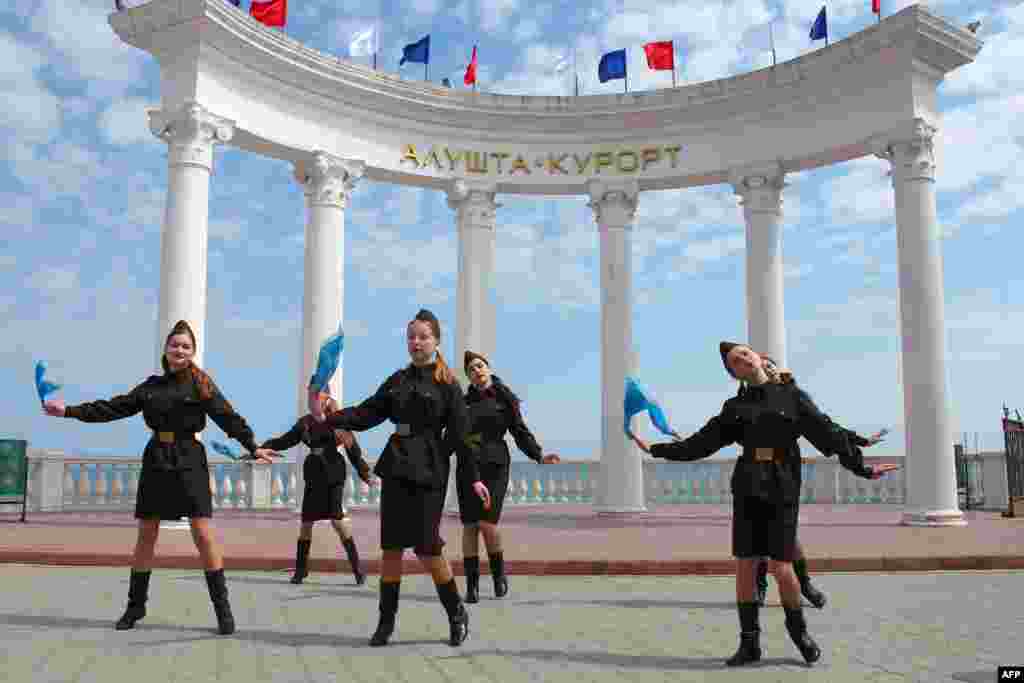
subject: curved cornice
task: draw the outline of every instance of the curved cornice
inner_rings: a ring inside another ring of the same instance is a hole
[[[973,60],[982,46],[974,35],[915,5],[834,44],[770,68],[676,88],[637,93],[572,97],[503,95],[457,90],[402,78],[324,54],[257,22],[225,0],[153,0],[145,5],[110,15],[111,26],[123,41],[153,54],[160,62],[164,80],[163,105],[175,107],[193,100],[239,123],[235,144],[262,154],[291,159],[325,147],[291,129],[294,122],[309,122],[311,133],[340,141],[329,151],[346,157],[361,152],[367,159],[367,177],[440,186],[453,174],[425,172],[409,180],[400,164],[383,164],[372,156],[396,153],[397,139],[414,144],[475,145],[481,148],[584,151],[605,146],[633,146],[715,139],[719,150],[693,166],[640,179],[644,190],[724,181],[732,167],[771,160],[793,169],[830,163],[871,153],[866,141],[885,132],[887,120],[894,126],[916,116],[936,117],[928,92],[948,72]],[[565,180],[498,179],[504,191],[579,192],[586,177]],[[784,146],[772,127],[798,124],[836,128],[829,141]],[[759,130],[767,139],[752,145],[749,155],[735,144],[736,138],[757,137]],[[872,115],[858,128],[840,119],[865,110]],[[274,115],[258,116],[254,112],[266,109]]]

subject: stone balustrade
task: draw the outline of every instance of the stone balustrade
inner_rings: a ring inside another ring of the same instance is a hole
[[[140,468],[138,459],[66,456],[63,452],[29,449],[29,511],[90,510],[131,510],[134,505]],[[270,465],[240,463],[211,456],[209,463],[211,491],[215,510],[242,509],[268,510],[295,509],[298,462],[281,462]],[[591,504],[598,489],[602,465],[597,461],[565,461],[556,465],[540,465],[516,460],[512,465],[505,507],[536,504]],[[643,464],[644,490],[647,505],[712,503],[721,504],[732,502],[729,483],[735,459],[679,463],[645,460]],[[803,462],[802,502],[825,504],[902,504],[905,499],[905,469],[878,480],[867,480],[853,476],[833,459],[809,458]],[[969,465],[973,485],[971,508],[1004,509],[1007,500],[1005,462],[1000,452],[975,455]],[[379,487],[368,487],[351,471],[345,486],[345,505],[352,508],[378,506],[380,497]],[[448,512],[457,511],[457,500],[449,490]],[[887,459],[866,458],[868,462]]]

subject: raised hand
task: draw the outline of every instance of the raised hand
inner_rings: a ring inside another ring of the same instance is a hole
[[[882,441],[888,433],[889,429],[883,429],[873,434],[867,438],[868,446],[872,446]]]
[[[48,399],[42,403],[43,410],[46,415],[57,417],[63,417],[65,413],[65,404],[63,400],[59,399]]]
[[[257,461],[268,464],[272,464],[274,458],[278,458],[282,456],[274,450],[263,448],[258,448],[253,454]]]
[[[560,457],[556,454],[548,454],[543,456],[541,460],[541,464],[557,464],[561,462]]]
[[[636,435],[631,433],[630,437],[639,448],[645,453],[650,454],[650,445],[643,439]]]
[[[321,423],[325,421],[326,419],[321,401],[319,395],[319,390],[311,388],[308,392],[308,406],[309,412],[315,421]]]
[[[873,479],[877,479],[890,472],[900,469],[902,466],[895,464],[888,463],[886,464],[875,464],[870,466],[873,471],[871,478]]]

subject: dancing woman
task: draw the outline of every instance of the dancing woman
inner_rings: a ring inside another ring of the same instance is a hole
[[[534,436],[525,424],[519,406],[520,400],[491,370],[489,363],[483,355],[467,350],[464,355],[464,369],[471,383],[465,398],[468,410],[470,439],[476,453],[480,479],[491,493],[491,505],[487,509],[473,491],[471,481],[461,467],[457,469],[457,487],[461,521],[463,525],[463,560],[466,579],[466,603],[479,603],[479,534],[484,536],[496,598],[504,597],[508,591],[508,581],[504,569],[504,556],[498,527],[504,498],[508,488],[511,460],[504,434],[511,433],[518,448],[531,459],[540,464],[559,463],[557,454],[544,455]]]
[[[800,459],[796,446],[798,437],[805,436],[822,453],[839,453],[851,458],[860,455],[845,433],[815,406],[810,397],[794,383],[771,384],[760,356],[746,345],[721,342],[720,352],[724,366],[731,377],[745,381],[750,388],[741,395],[727,400],[719,414],[709,420],[694,436],[674,442],[650,445],[633,434],[638,447],[656,457],[685,462],[706,458],[733,442],[742,445],[742,453],[734,469],[731,482],[733,501],[732,553],[737,558],[736,593],[741,632],[739,649],[726,663],[730,666],[744,665],[761,659],[758,604],[754,599],[754,566],[761,556],[770,557],[770,568],[776,579],[784,609],[786,630],[808,664],[820,659],[820,649],[808,633],[800,599],[800,587],[791,565],[795,555],[801,474]]]
[[[823,608],[827,602],[826,596],[811,581],[802,544],[797,538],[795,549],[795,555],[792,565],[800,585],[802,595],[815,607],[819,609]],[[779,367],[773,359],[764,354],[760,354],[770,382],[777,383],[788,383],[795,382],[792,373]],[[767,579],[768,565],[766,558],[761,558],[757,566],[755,599],[761,607],[765,605],[768,585]],[[841,453],[840,464],[858,476],[865,478],[876,478],[880,476],[872,468],[864,466],[863,461],[856,458],[852,459]],[[886,429],[865,438],[854,431],[841,427],[855,446],[862,448],[873,446],[883,440]],[[738,396],[747,389],[746,383],[741,382]],[[796,450],[799,454],[799,444]]]
[[[116,624],[117,630],[127,630],[146,615],[145,609],[160,521],[189,517],[193,540],[203,562],[208,589],[216,615],[220,635],[232,634],[235,629],[223,569],[222,551],[211,531],[212,503],[209,468],[205,448],[196,436],[205,429],[207,415],[226,433],[262,461],[269,462],[276,454],[271,450],[258,447],[249,426],[224,397],[208,375],[193,363],[196,347],[195,335],[186,321],[180,320],[167,336],[161,362],[164,372],[162,376],[152,376],[126,394],[67,407],[58,398],[44,402],[45,414],[93,423],[114,421],[142,413],[145,423],[154,433],[144,449],[136,500],[135,516],[139,521],[126,611]]]
[[[358,551],[353,537],[351,519],[343,504],[344,488],[347,476],[347,465],[338,448],[343,447],[350,463],[365,483],[372,484],[369,466],[363,458],[361,449],[352,432],[332,429],[314,419],[312,415],[305,415],[296,422],[288,432],[264,442],[261,447],[281,452],[302,442],[311,450],[303,465],[304,490],[299,537],[297,543],[296,564],[291,583],[300,584],[308,575],[308,565],[314,522],[328,519],[346,551],[357,585],[365,584],[365,575],[362,571]],[[323,411],[329,416],[339,409],[337,401],[325,392],[319,396]]]
[[[462,390],[438,349],[441,336],[440,324],[432,312],[422,309],[407,326],[407,347],[412,363],[389,376],[372,397],[357,406],[344,408],[326,417],[326,425],[335,429],[366,431],[390,419],[396,427],[373,471],[381,478],[381,536],[382,562],[378,626],[370,641],[371,646],[385,646],[394,631],[402,572],[402,553],[411,546],[423,565],[432,575],[440,599],[448,614],[450,626],[450,645],[459,646],[469,635],[469,618],[458,591],[448,562],[443,553],[444,542],[439,533],[450,466],[450,455],[454,451],[475,494],[489,504],[489,490],[480,480],[475,459],[466,441],[468,420]]]

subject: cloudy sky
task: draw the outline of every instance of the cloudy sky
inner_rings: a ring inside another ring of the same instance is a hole
[[[31,446],[95,455],[135,455],[149,437],[140,417],[109,425],[90,425],[41,417],[32,382],[33,361],[46,359],[69,404],[113,395],[133,387],[155,368],[161,223],[166,191],[166,147],[146,130],[144,108],[159,101],[158,69],[149,55],[119,42],[106,21],[114,0],[19,0],[0,5],[0,80],[8,105],[0,109],[0,321],[0,437],[29,439]],[[646,71],[641,45],[650,40],[674,40],[680,85],[723,77],[770,64],[767,24],[771,19],[780,62],[817,48],[806,37],[819,5],[810,2],[657,0],[580,0],[571,8],[542,0],[393,0],[374,8],[364,0],[291,0],[287,33],[310,46],[345,59],[351,33],[377,18],[383,23],[380,68],[396,71],[402,45],[432,34],[431,78],[459,83],[472,45],[479,44],[481,89],[510,94],[570,94],[572,76],[554,65],[575,50],[583,94],[617,92],[622,81],[599,84],[596,65],[601,52],[627,47],[632,91],[668,87],[670,75]],[[946,0],[929,6],[956,24],[981,19],[984,47],[976,62],[952,74],[938,92],[943,117],[937,187],[944,256],[948,361],[953,427],[984,449],[1001,448],[1001,405],[1024,409],[1019,361],[1024,320],[1021,226],[1024,182],[1012,169],[1024,146],[1019,112],[1024,111],[1024,3]],[[790,176],[784,195],[785,302],[789,364],[822,408],[862,434],[887,426],[894,432],[878,454],[903,454],[903,389],[899,380],[896,242],[888,164],[873,158]],[[546,449],[571,459],[597,457],[600,431],[599,262],[597,231],[583,197],[544,200],[501,196],[496,241],[498,332],[494,368],[523,397],[527,420]],[[210,200],[209,296],[204,365],[263,440],[294,422],[302,301],[304,200],[287,164],[219,147]],[[696,430],[734,390],[717,359],[718,340],[745,338],[743,218],[730,187],[711,187],[642,194],[634,236],[634,336],[641,380],[654,389],[679,432]],[[406,359],[403,325],[421,305],[433,309],[447,326],[443,349],[452,356],[457,262],[454,218],[441,193],[363,182],[347,218],[344,402],[361,400]],[[831,39],[840,39],[874,22],[869,0],[840,0],[829,5]],[[388,432],[383,426],[361,438],[375,458]],[[402,68],[406,78],[422,79],[422,66]],[[911,3],[882,0],[886,14]]]

